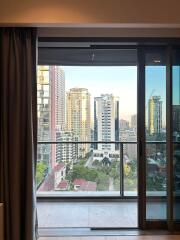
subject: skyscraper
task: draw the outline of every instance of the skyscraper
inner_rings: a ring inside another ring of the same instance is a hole
[[[161,133],[162,127],[162,104],[161,97],[159,96],[153,96],[149,99],[148,106],[148,130],[150,135],[158,134]]]
[[[56,142],[57,138],[57,132],[61,131],[65,129],[65,74],[63,69],[59,66],[50,66],[49,69],[49,74],[51,90],[51,140]],[[53,144],[51,145],[52,155],[51,164],[53,169],[59,160],[59,158],[57,162],[57,145]]]
[[[61,130],[64,130],[65,128],[65,73],[63,69],[59,66],[51,66],[49,67],[50,73],[51,89],[52,115],[53,119],[52,120],[52,127],[53,129],[57,128]]]
[[[49,141],[51,138],[51,95],[50,86],[49,71],[49,67],[47,66],[40,66],[38,67],[37,80],[37,101],[38,121],[38,141]],[[43,161],[49,168],[51,165],[51,149],[50,145],[44,145],[40,144],[39,146],[38,144],[38,161]]]
[[[64,130],[65,126],[65,76],[64,71],[61,67],[57,66],[38,66],[38,81],[37,85],[38,91],[37,90],[38,98],[38,139],[42,141],[56,141],[56,131]],[[41,161],[48,162],[49,168],[53,168],[56,164],[56,145],[52,144],[53,145],[38,145],[38,160]]]
[[[67,126],[67,130],[72,131],[78,139],[78,141],[90,141],[91,137],[90,126],[91,117],[90,114],[90,95],[87,88],[72,88],[67,92],[66,101],[66,114]],[[79,147],[78,152],[79,156],[85,156],[86,152],[87,154],[89,150],[89,145],[87,144],[81,144]]]
[[[103,94],[99,97],[94,98],[94,140],[97,141],[103,141],[107,142],[112,141],[119,141],[119,98],[115,97],[111,94]],[[112,151],[112,152],[118,149],[118,144],[107,144],[101,143],[103,144],[98,144],[96,147],[97,150],[102,151],[103,156],[104,156],[104,152]]]

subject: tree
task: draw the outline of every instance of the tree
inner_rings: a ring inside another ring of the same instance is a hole
[[[37,186],[42,182],[45,176],[46,168],[47,170],[47,165],[46,164],[42,162],[38,162],[37,164],[36,173],[36,182]]]
[[[79,179],[81,178],[86,180],[89,181],[96,181],[98,177],[98,173],[97,170],[93,169],[90,169],[79,164],[74,166],[72,171],[70,171],[69,175],[68,173],[67,179],[71,180],[73,182],[75,178]]]

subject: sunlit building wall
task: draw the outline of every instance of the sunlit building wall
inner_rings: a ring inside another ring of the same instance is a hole
[[[50,66],[49,69],[50,80],[51,88],[51,139],[52,141],[56,141],[56,133],[57,131],[61,131],[65,129],[65,73],[63,69],[59,66]],[[52,160],[51,158],[52,169],[57,164],[57,160],[56,149],[57,145],[54,144],[53,143],[51,147],[52,151]]]
[[[51,93],[50,86],[49,71],[49,67],[47,66],[38,66],[37,79],[37,102],[38,122],[38,141],[50,141],[51,135]],[[38,161],[41,161],[45,163],[50,169],[51,165],[51,147],[50,145],[38,144]]]
[[[148,130],[150,135],[158,134],[161,133],[162,129],[162,104],[161,97],[159,96],[153,96],[149,99],[148,106]]]
[[[119,98],[114,96],[111,94],[103,94],[99,97],[94,98],[94,137],[95,141],[109,142],[113,141],[119,141]],[[101,143],[96,146],[96,149],[94,151],[94,155],[97,155],[96,150],[99,155],[100,151],[104,152],[103,153],[103,157],[108,156],[108,151],[114,152],[119,149],[119,144]]]
[[[90,141],[91,139],[91,125],[90,120],[91,122],[90,109],[90,94],[86,88],[72,88],[67,92],[66,99],[66,114],[67,130],[72,131],[78,139],[78,141]],[[78,151],[78,155],[84,157],[89,151],[89,144],[80,144],[79,147]]]

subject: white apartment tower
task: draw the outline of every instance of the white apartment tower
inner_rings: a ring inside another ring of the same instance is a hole
[[[111,94],[103,94],[99,97],[94,98],[94,140],[97,141],[103,141],[107,142],[114,141],[119,141],[119,97],[116,97]],[[97,145],[97,150],[103,151],[106,150],[113,151],[113,152],[118,149],[118,145],[116,144],[103,144],[103,143]]]
[[[77,160],[78,156],[78,148],[77,144],[70,144],[72,143],[66,144],[62,144],[62,143],[56,145],[56,161],[57,163],[62,162],[64,162],[67,167],[68,165],[69,169],[72,169],[73,167],[73,162],[74,164]],[[71,132],[73,131],[57,131],[56,134],[56,140],[62,142],[73,142],[77,141],[77,139],[73,133]]]

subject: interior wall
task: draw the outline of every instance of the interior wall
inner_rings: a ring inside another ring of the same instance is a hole
[[[19,25],[44,26],[53,25],[59,26],[62,24],[92,24],[96,23],[121,24],[125,23],[128,24],[134,23],[141,24],[176,24],[176,25],[180,24],[180,16],[179,12],[180,6],[180,1],[176,0],[147,0],[149,1],[141,0],[1,0],[0,9],[0,24],[3,25],[21,24]]]

